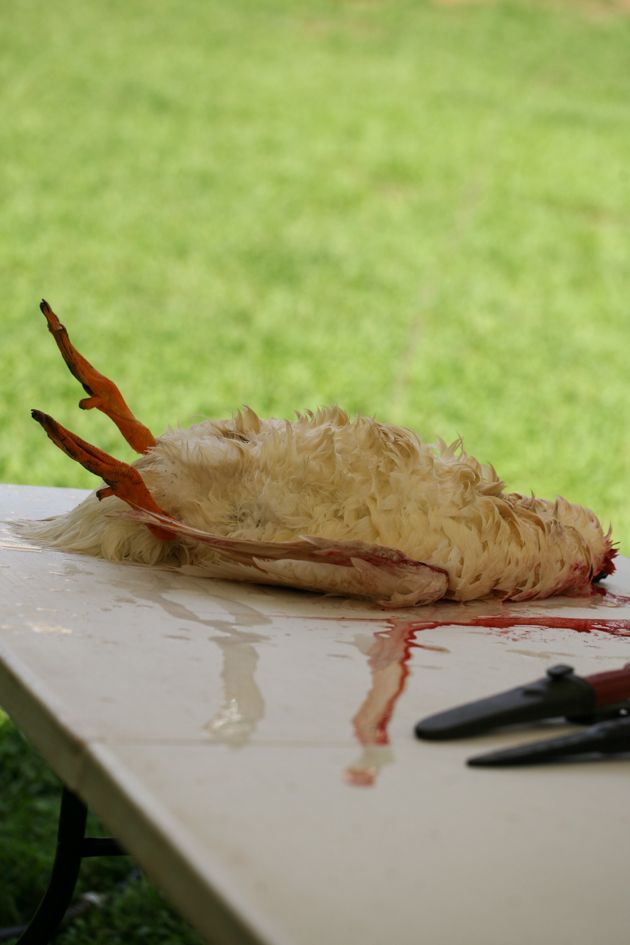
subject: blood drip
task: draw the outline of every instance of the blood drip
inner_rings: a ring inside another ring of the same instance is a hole
[[[541,627],[559,629],[567,629],[582,633],[589,633],[593,631],[605,632],[610,635],[623,637],[630,636],[630,619],[606,618],[589,618],[523,615],[519,616],[507,614],[482,616],[461,620],[429,621],[411,621],[405,622],[406,626],[417,631],[433,629],[447,626],[458,627],[481,627],[501,629],[511,629],[517,627]],[[397,618],[389,618],[388,622],[392,624],[397,622]]]

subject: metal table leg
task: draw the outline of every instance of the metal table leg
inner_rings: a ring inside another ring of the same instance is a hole
[[[15,945],[45,945],[51,940],[71,903],[79,872],[81,860],[86,857],[127,855],[114,839],[85,837],[87,808],[76,795],[64,787],[62,794],[55,857],[48,887],[31,921]]]

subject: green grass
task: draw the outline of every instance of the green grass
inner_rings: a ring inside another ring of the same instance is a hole
[[[630,537],[630,471],[628,373],[630,274],[630,20],[605,0],[559,5],[528,2],[442,6],[416,0],[230,0],[177,0],[43,3],[21,0],[0,13],[0,81],[4,104],[0,133],[0,269],[4,302],[1,386],[0,480],[90,487],[92,478],[53,449],[27,415],[32,405],[44,409],[88,439],[123,458],[130,453],[106,418],[75,409],[80,390],[61,362],[36,306],[43,294],[64,319],[78,347],[121,385],[133,409],[155,432],[205,416],[228,416],[244,401],[263,413],[284,414],[330,402],[414,427],[427,439],[462,437],[479,460],[492,461],[513,489],[583,502],[611,522],[623,552]]]
[[[630,534],[627,370],[630,200],[630,19],[518,3],[440,8],[419,2],[153,2],[60,3],[49,5],[23,0],[4,11],[0,64],[5,110],[2,126],[3,185],[0,236],[4,315],[0,476],[16,482],[92,485],[91,477],[56,453],[28,417],[29,406],[44,408],[108,450],[127,455],[116,432],[103,417],[76,412],[77,384],[65,371],[36,307],[44,294],[64,317],[78,346],[120,384],[137,412],[156,431],[204,416],[228,416],[242,401],[275,415],[330,402],[413,426],[426,438],[461,436],[479,459],[492,462],[515,489],[583,501],[613,523],[622,546]]]

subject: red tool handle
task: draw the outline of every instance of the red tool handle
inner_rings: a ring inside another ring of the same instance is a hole
[[[630,700],[630,662],[621,670],[604,672],[584,677],[585,681],[589,683],[595,692],[597,708]]]

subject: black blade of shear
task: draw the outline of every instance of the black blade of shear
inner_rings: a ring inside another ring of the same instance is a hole
[[[559,759],[577,757],[587,755],[611,755],[630,752],[630,715],[615,720],[598,723],[580,732],[543,741],[539,741],[477,756],[468,759],[467,765],[477,767],[490,767],[524,765],[552,762]]]
[[[417,737],[422,739],[439,740],[463,737],[482,733],[498,727],[541,720],[555,717],[589,715],[595,709],[596,697],[592,686],[582,677],[576,675],[570,666],[561,664],[549,668],[545,677],[523,686],[433,715],[419,722],[414,729]]]

